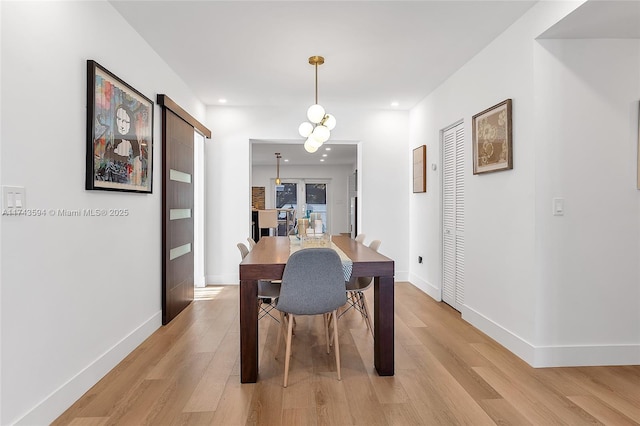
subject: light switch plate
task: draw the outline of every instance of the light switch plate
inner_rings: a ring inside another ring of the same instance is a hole
[[[553,214],[555,216],[563,216],[564,214],[564,198],[553,198],[552,202]]]
[[[18,210],[26,208],[26,192],[24,187],[12,186],[2,186],[2,210]]]

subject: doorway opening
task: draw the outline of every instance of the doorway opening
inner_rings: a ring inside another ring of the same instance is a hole
[[[252,211],[258,208],[295,210],[295,220],[312,214],[322,220],[322,232],[334,234],[350,233],[353,219],[351,201],[356,195],[353,190],[357,185],[354,177],[361,162],[360,142],[354,141],[332,141],[323,145],[322,149],[312,154],[305,151],[300,140],[258,140],[252,139],[250,143],[250,182],[252,189],[251,193],[260,195],[264,201],[252,197],[251,204]],[[276,161],[274,155],[277,151],[281,156],[279,175],[281,182],[280,186],[275,184],[276,172]],[[282,220],[279,224],[279,235],[286,235],[285,214],[281,212]]]

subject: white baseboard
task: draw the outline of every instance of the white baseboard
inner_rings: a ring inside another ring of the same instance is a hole
[[[34,425],[49,424],[58,417],[121,361],[162,325],[162,313],[159,311],[139,326],[81,371],[49,395],[42,401],[22,417],[11,424],[20,425]]]
[[[441,292],[440,288],[432,284],[427,281],[423,280],[414,274],[409,274],[409,278],[408,281],[413,285],[418,288],[437,301],[441,301]]]
[[[530,365],[534,367],[535,353],[535,347],[531,344],[500,325],[489,319],[480,313],[472,309],[467,306],[463,306],[461,311],[463,319],[478,329],[483,332]]]
[[[581,345],[547,346],[535,346],[469,307],[464,306],[462,312],[462,318],[486,334],[516,355],[535,368],[560,367],[630,365],[640,365],[640,344]]]
[[[602,345],[580,346],[545,346],[536,348],[536,357],[534,367],[560,367],[583,366],[602,366],[625,365],[640,365],[640,344],[634,345]]]

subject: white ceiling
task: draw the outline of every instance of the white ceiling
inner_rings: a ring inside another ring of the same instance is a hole
[[[332,106],[389,109],[392,101],[399,102],[399,109],[410,109],[529,9],[536,1],[207,1],[136,1],[110,0],[115,8],[186,83],[206,105],[218,105],[220,97],[228,100],[227,105],[260,105],[299,106],[305,110],[314,101],[314,68],[307,60],[311,55],[323,55],[326,61],[319,69],[319,102],[330,111]]]
[[[325,64],[318,67],[319,101],[329,111],[336,108],[392,109],[391,102],[398,102],[397,109],[410,109],[527,11],[535,1],[282,1],[134,1],[110,0],[114,7],[187,84],[201,101],[208,105],[220,105],[219,98],[227,99],[226,105],[243,106],[297,106],[304,112],[314,101],[315,71],[307,59],[313,55],[325,56]],[[313,155],[305,154],[300,145],[263,146],[253,143],[253,164],[275,164],[275,152],[279,152],[293,164],[319,164],[320,151]],[[355,145],[336,147],[324,164],[355,164]]]
[[[558,38],[569,39],[602,38],[640,39],[640,1],[636,0],[591,0],[582,5],[541,35],[540,38]]]
[[[327,60],[319,69],[319,102],[331,112],[332,107],[390,109],[392,101],[398,102],[398,109],[409,110],[535,4],[535,0],[461,1],[414,0],[410,1],[268,1],[109,0],[116,9],[186,83],[200,100],[209,105],[220,105],[219,98],[227,99],[227,105],[253,106],[270,105],[299,107],[304,111],[314,100],[314,67],[308,64],[308,56],[321,55]],[[543,34],[541,38],[640,38],[640,1],[590,0]],[[296,153],[297,145],[272,145],[261,148],[254,142],[254,163],[268,164],[274,161],[276,151],[303,164],[315,164],[315,156]],[[341,152],[340,159],[349,154]]]
[[[267,105],[300,107],[304,111],[314,100],[314,67],[308,64],[308,56],[323,55],[326,61],[318,70],[319,102],[331,112],[332,107],[390,109],[392,101],[398,102],[398,109],[409,110],[535,4],[534,0],[498,1],[473,0],[469,1],[263,1],[110,0],[116,9],[186,83],[200,100],[209,105],[220,105],[219,98],[227,99],[227,105],[254,106]],[[640,1],[590,0],[543,34],[540,38],[640,38]],[[318,164],[321,153],[306,155],[299,144],[280,145],[271,141],[270,145],[253,144],[253,164],[274,164],[276,151],[291,160],[290,164]],[[338,146],[324,164],[355,162],[355,146]]]

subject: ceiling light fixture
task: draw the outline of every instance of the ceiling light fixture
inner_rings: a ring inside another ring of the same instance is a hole
[[[275,153],[276,157],[277,165],[277,176],[275,180],[275,184],[277,185],[281,185],[281,181],[279,175],[279,170],[280,160],[281,156],[280,153]]]
[[[299,133],[302,137],[307,138],[304,144],[305,150],[310,153],[314,153],[322,144],[328,140],[330,136],[330,131],[336,126],[336,120],[334,116],[326,113],[324,108],[318,104],[318,65],[324,64],[324,58],[321,56],[312,56],[308,59],[310,64],[315,66],[315,104],[310,107],[307,112],[307,117],[310,122],[303,122],[299,127]]]

